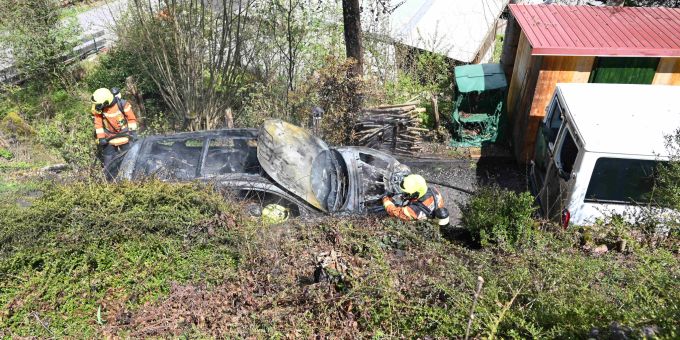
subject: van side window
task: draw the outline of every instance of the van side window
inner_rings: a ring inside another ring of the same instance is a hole
[[[558,100],[555,97],[554,103],[551,107],[551,111],[549,113],[547,121],[545,123],[545,127],[544,132],[549,143],[550,144],[554,144],[558,134],[558,132],[562,123],[562,114],[563,112]]]
[[[578,148],[570,131],[567,128],[565,131],[565,136],[561,145],[557,160],[559,167],[563,172],[567,174],[571,174],[576,159],[578,154]]]
[[[586,193],[584,202],[594,202],[628,204],[640,203],[644,204],[648,203],[652,203],[652,196],[658,168],[661,164],[666,164],[662,161],[614,158],[601,157],[596,161]]]

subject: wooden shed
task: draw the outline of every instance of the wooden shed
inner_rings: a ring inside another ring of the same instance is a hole
[[[532,159],[537,130],[553,94],[557,83],[618,83],[680,85],[680,9],[662,8],[574,6],[551,5],[509,5],[511,14],[508,24],[501,62],[509,82],[507,107],[512,133],[512,144],[516,158],[522,164]],[[644,100],[644,98],[631,98],[631,100]]]

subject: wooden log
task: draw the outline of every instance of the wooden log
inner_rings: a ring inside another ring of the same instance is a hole
[[[419,102],[411,101],[413,102],[407,102],[402,104],[384,105],[380,105],[376,107],[368,108],[371,109],[383,109],[398,108],[410,106],[415,106],[419,104]]]

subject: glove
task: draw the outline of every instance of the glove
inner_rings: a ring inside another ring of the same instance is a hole
[[[388,202],[392,203],[392,195],[390,194],[385,194],[381,199],[382,204],[384,205],[389,204]]]
[[[100,138],[98,141],[99,146],[104,146],[108,144],[108,140],[104,138]]]

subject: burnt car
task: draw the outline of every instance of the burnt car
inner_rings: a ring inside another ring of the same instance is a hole
[[[129,151],[115,162],[110,169],[117,179],[136,180],[152,177],[167,181],[203,181],[212,183],[227,195],[256,203],[248,206],[249,212],[256,215],[263,206],[274,203],[287,207],[293,216],[302,216],[322,214],[363,214],[384,211],[379,199],[386,193],[399,192],[399,185],[403,177],[410,173],[410,169],[388,154],[374,149],[353,146],[329,147],[326,143],[303,128],[278,120],[268,120],[258,129],[231,129],[183,133],[146,137],[136,142]]]

